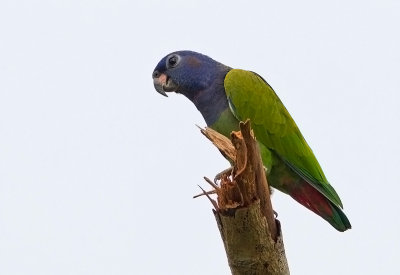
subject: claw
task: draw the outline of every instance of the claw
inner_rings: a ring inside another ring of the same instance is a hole
[[[217,184],[215,182],[215,178],[213,183],[209,178],[205,177],[204,176],[204,180],[211,185],[214,189],[218,189],[219,188]]]
[[[232,175],[233,169],[233,167],[231,167],[229,168],[224,170],[216,175],[214,179],[214,182],[217,186],[217,182],[221,180],[224,177]]]

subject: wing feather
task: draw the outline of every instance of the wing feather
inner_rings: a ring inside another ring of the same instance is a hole
[[[250,118],[257,139],[269,149],[273,151],[292,169],[299,175],[312,185],[335,204],[342,207],[342,204],[338,195],[328,182],[315,156],[294,121],[285,107],[270,85],[260,76],[254,72],[236,69],[232,69],[225,77],[224,85],[231,110],[238,119],[244,121]]]

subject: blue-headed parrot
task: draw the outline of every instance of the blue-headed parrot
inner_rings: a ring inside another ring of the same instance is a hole
[[[259,75],[251,71],[231,68],[216,61],[205,55],[191,51],[176,51],[162,58],[153,71],[152,76],[155,88],[160,94],[167,96],[168,91],[184,95],[193,102],[204,118],[207,126],[229,137],[231,132],[239,129],[239,121],[250,119],[255,136],[258,142],[264,166],[266,170],[268,183],[273,187],[289,195],[297,201],[327,221],[335,228],[341,232],[351,228],[351,224],[342,210],[343,206],[339,196],[326,178],[313,152],[305,140],[295,122],[271,86]]]

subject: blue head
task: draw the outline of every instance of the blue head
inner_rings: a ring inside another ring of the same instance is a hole
[[[157,65],[153,72],[153,80],[155,88],[162,95],[167,96],[166,92],[176,92],[184,95],[192,101],[203,115],[208,125],[212,124],[217,118],[217,117],[227,105],[227,102],[224,90],[223,83],[225,77],[230,68],[202,54],[191,51],[179,51],[166,55]]]

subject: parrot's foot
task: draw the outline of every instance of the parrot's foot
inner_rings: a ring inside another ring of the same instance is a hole
[[[231,167],[229,168],[224,170],[216,175],[214,179],[214,183],[217,184],[217,182],[221,180],[223,178],[231,176],[233,171],[233,167]]]

